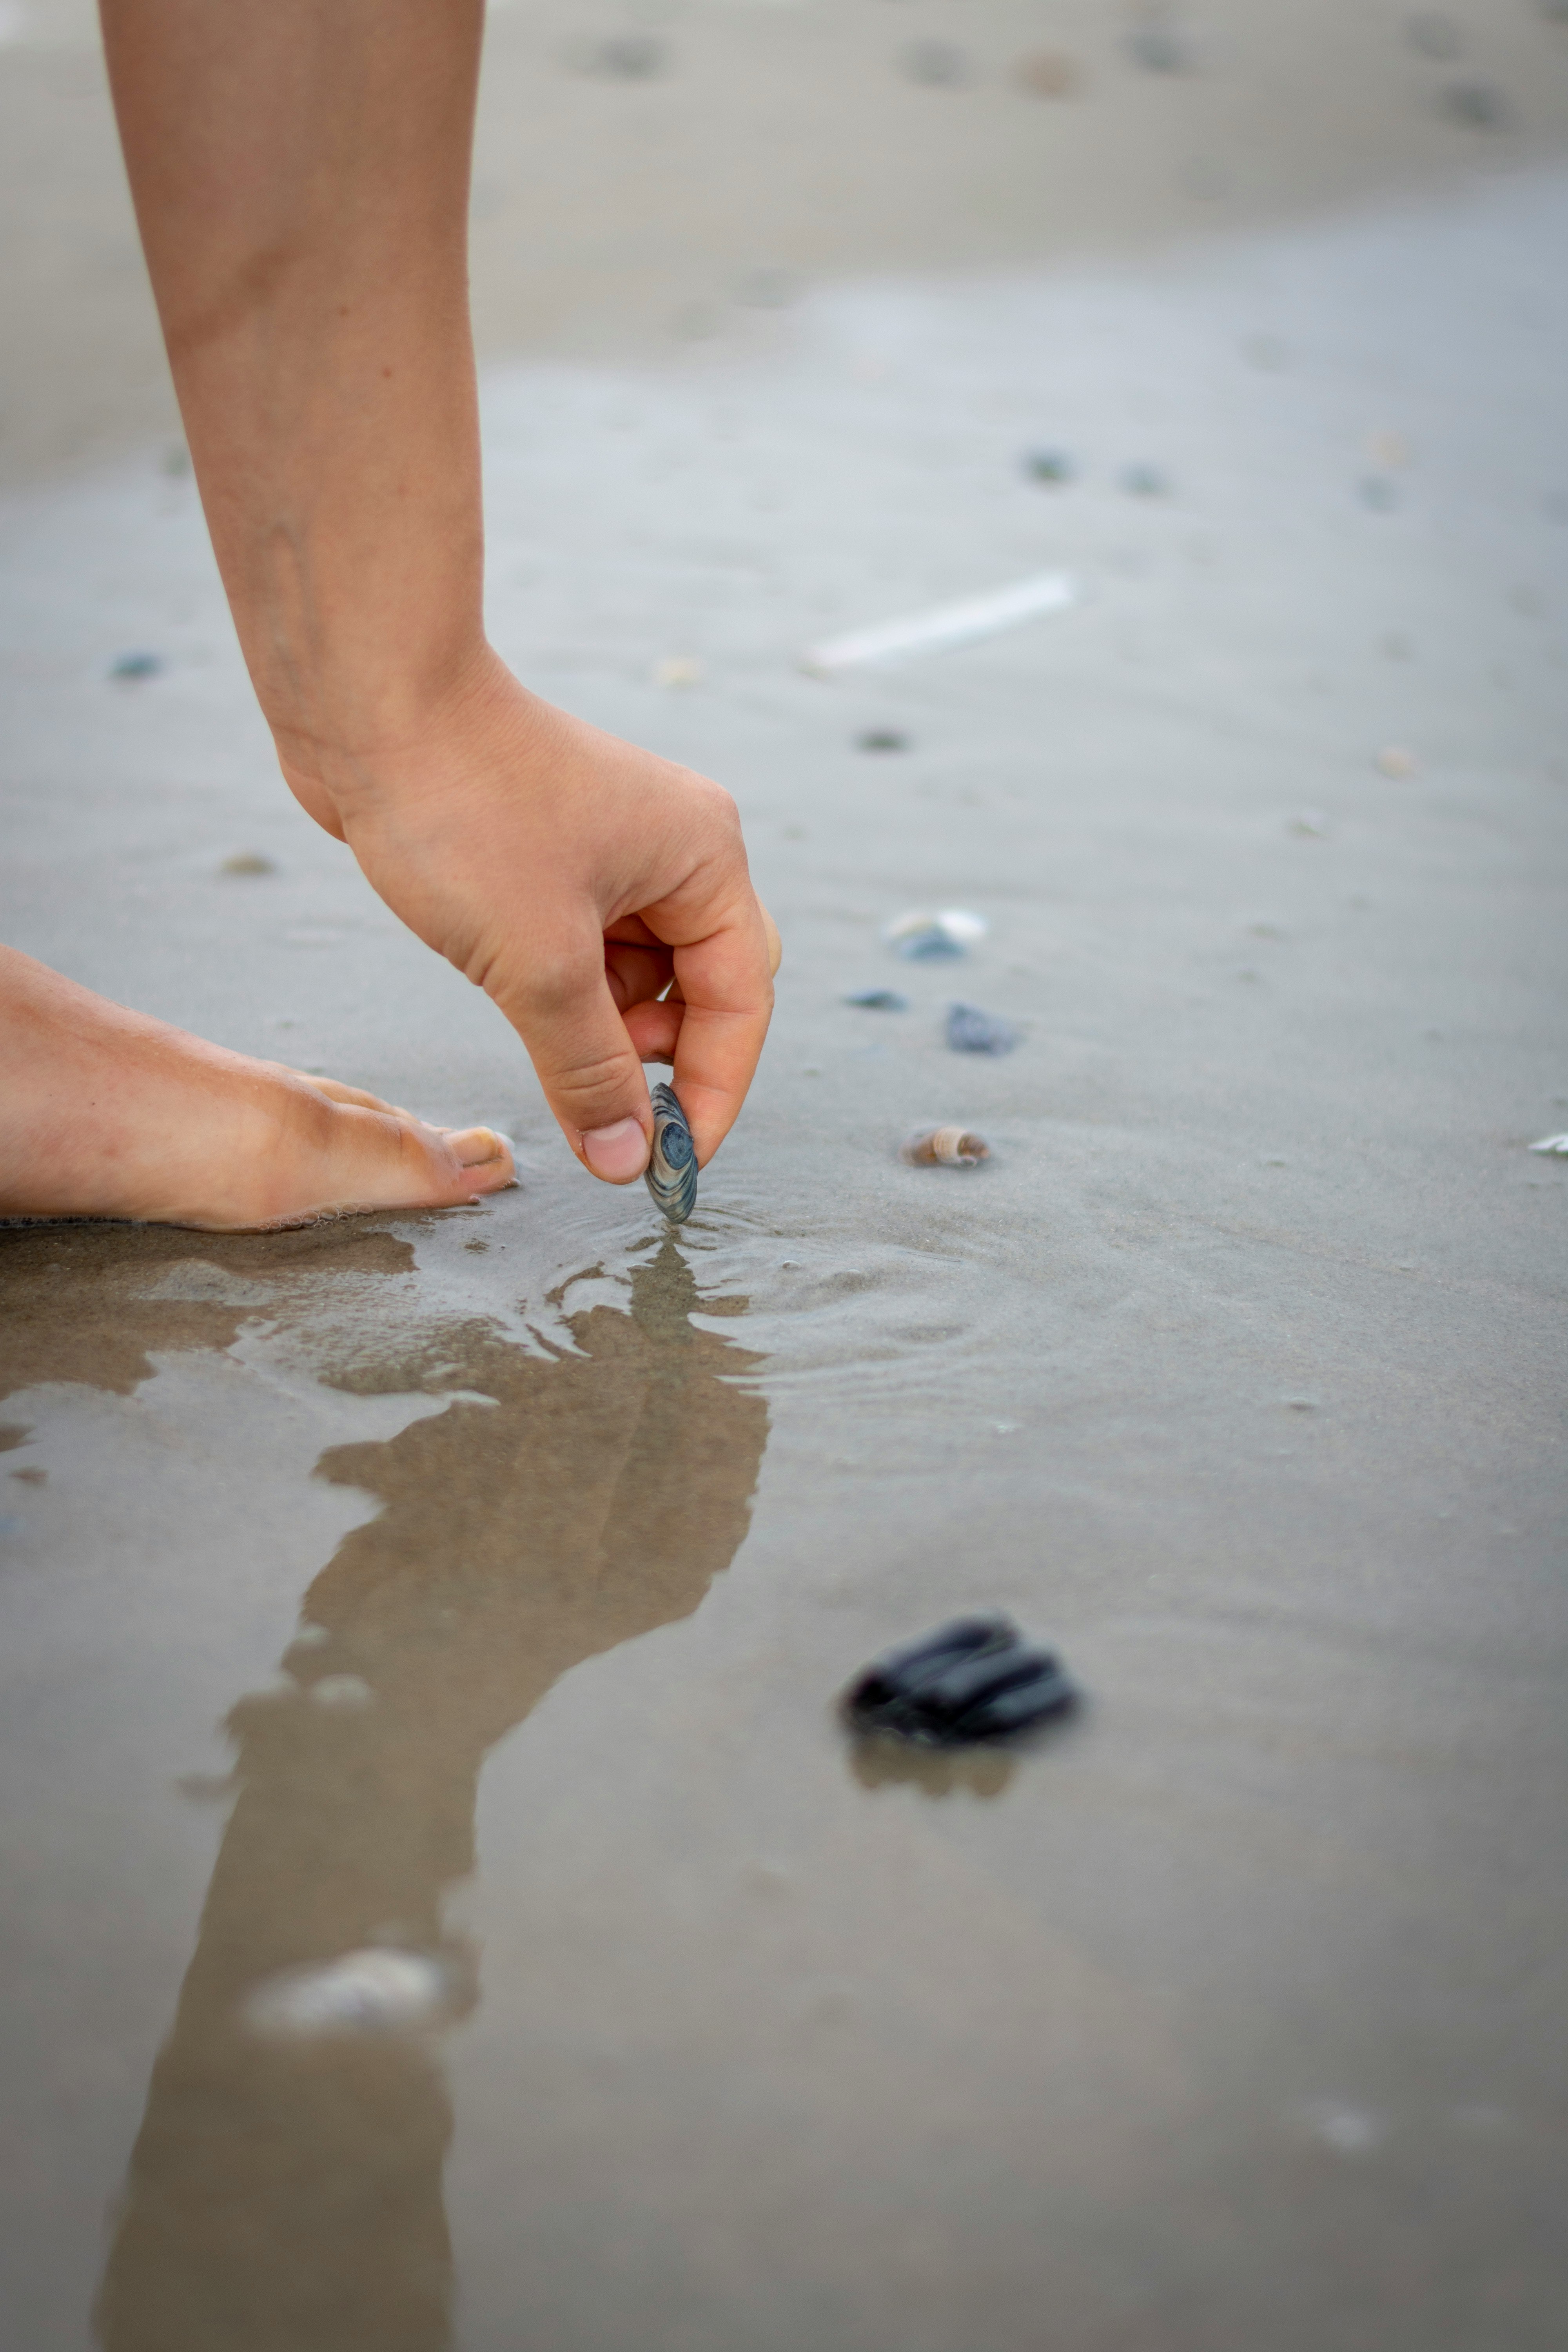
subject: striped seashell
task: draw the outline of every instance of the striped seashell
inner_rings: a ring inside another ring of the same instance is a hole
[[[974,1166],[989,1157],[989,1148],[984,1139],[956,1124],[916,1132],[903,1145],[900,1157],[910,1165]]]
[[[644,1176],[649,1193],[666,1218],[673,1224],[682,1223],[689,1218],[696,1202],[698,1172],[693,1139],[679,1100],[670,1086],[661,1083],[651,1089],[654,1127],[653,1150]]]

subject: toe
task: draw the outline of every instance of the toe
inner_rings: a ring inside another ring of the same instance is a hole
[[[495,1130],[482,1126],[465,1130],[446,1132],[444,1141],[455,1157],[470,1192],[488,1192],[506,1188],[517,1181],[511,1147],[508,1139]]]
[[[516,1181],[511,1152],[503,1136],[482,1127],[451,1134],[380,1107],[373,1108],[302,1089],[294,1097],[295,1132],[281,1144],[266,1223],[283,1224],[355,1211],[454,1206],[504,1188]]]

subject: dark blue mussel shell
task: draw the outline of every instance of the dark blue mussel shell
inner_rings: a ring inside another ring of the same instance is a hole
[[[1002,1739],[1028,1730],[1075,1707],[1080,1695],[1054,1654],[1029,1643],[1009,1619],[998,1613],[963,1617],[879,1657],[861,1672],[843,1696],[842,1709],[850,1727],[859,1734],[892,1734],[925,1746],[944,1747]]]
[[[689,1218],[696,1202],[698,1172],[693,1139],[678,1098],[669,1085],[661,1083],[651,1088],[654,1131],[653,1148],[645,1176],[647,1190],[666,1218],[673,1224],[682,1223]]]

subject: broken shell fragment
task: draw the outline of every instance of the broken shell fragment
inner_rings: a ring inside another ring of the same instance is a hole
[[[984,1138],[956,1124],[916,1131],[902,1145],[900,1156],[910,1165],[975,1166],[989,1157],[989,1148]]]
[[[1538,1155],[1568,1157],[1568,1133],[1546,1137],[1531,1144],[1528,1148],[1531,1152]]]
[[[651,1089],[654,1127],[653,1148],[645,1175],[647,1190],[665,1217],[673,1224],[684,1223],[689,1217],[696,1202],[698,1173],[693,1139],[678,1097],[669,1086],[661,1082]]]

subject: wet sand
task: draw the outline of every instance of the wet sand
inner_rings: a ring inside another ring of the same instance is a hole
[[[1080,258],[977,247],[833,281],[626,356],[564,349],[492,363],[486,379],[493,633],[532,684],[731,782],[788,948],[777,1027],[752,1102],[679,1238],[574,1170],[499,1015],[400,930],[278,787],[222,609],[193,490],[162,443],[5,494],[5,937],[149,1011],[519,1136],[521,1189],[479,1210],[252,1239],[63,1227],[0,1234],[5,1905],[4,2294],[16,2344],[152,2352],[678,2347],[1456,2352],[1553,2346],[1564,2295],[1562,1322],[1567,1168],[1526,1148],[1568,1122],[1563,1035],[1568,478],[1561,426],[1568,180],[1521,153],[1496,168],[1160,247],[1087,235]],[[1037,1753],[904,1769],[846,1748],[833,1695],[882,1643],[980,1601],[1059,1643],[1091,1703]],[[279,2049],[247,2031],[246,1995],[276,1970],[377,1943],[435,1956],[458,1990],[428,2032]],[[1060,565],[1081,585],[1073,610],[973,647],[827,684],[795,665],[821,635]],[[906,907],[954,905],[991,924],[966,962],[903,963],[879,934]],[[971,1172],[900,1166],[900,1137],[946,1117],[980,1129],[994,1158]],[[958,997],[1021,1025],[1005,1059],[950,1054],[941,1022]],[[1037,447],[1071,453],[1076,478],[1049,488],[1019,462]],[[910,999],[901,1014],[843,1003],[875,985]]]

